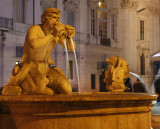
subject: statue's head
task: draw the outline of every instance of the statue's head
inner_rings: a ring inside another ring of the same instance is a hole
[[[108,65],[111,65],[115,68],[118,64],[118,57],[113,56],[111,57],[106,59]]]
[[[49,7],[51,8],[47,8],[43,13],[41,17],[41,21],[43,25],[44,23],[48,22],[49,24],[50,29],[52,29],[58,22],[59,24],[60,14],[60,10],[56,9],[57,8]]]

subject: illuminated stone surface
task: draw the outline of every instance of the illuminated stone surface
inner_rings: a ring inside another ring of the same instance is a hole
[[[42,24],[40,25],[34,25],[29,28],[25,39],[24,47],[23,52],[23,56],[21,62],[14,67],[12,71],[12,75],[7,85],[5,85],[2,91],[3,96],[4,95],[18,95],[39,94],[43,94],[52,95],[55,93],[70,94],[72,91],[71,86],[65,75],[62,70],[57,67],[49,67],[49,65],[53,65],[54,63],[52,59],[51,58],[52,51],[53,51],[57,43],[58,43],[63,47],[65,47],[64,40],[66,40],[66,44],[68,51],[73,51],[75,47],[75,44],[73,40],[73,47],[72,44],[71,39],[73,38],[75,34],[75,30],[72,26],[63,24],[59,22],[60,16],[60,10],[56,9],[57,8],[50,7],[45,10],[41,17]]]
[[[135,94],[131,93],[84,93],[79,95],[78,94],[66,95],[56,95],[50,96],[36,95],[30,96],[32,95],[22,96],[0,96],[0,128],[3,129],[64,129],[151,129],[151,110],[152,100],[156,99],[156,94],[138,93]]]
[[[105,72],[105,77],[104,81],[106,84],[106,89],[109,91],[117,91],[121,92],[126,90],[128,88],[123,84],[125,83],[125,79],[129,78],[129,71],[128,64],[124,59],[119,56],[117,57],[113,56],[111,57],[106,59],[108,65],[108,69]]]

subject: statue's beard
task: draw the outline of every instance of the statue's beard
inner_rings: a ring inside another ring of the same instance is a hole
[[[54,23],[49,21],[48,19],[48,26],[50,30],[53,30],[55,27],[56,23],[54,21]]]
[[[52,29],[56,26],[55,25],[54,23],[50,23],[49,21],[49,29],[52,30],[54,30]]]

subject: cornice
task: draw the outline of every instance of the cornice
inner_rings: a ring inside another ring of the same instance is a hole
[[[66,10],[71,9],[69,10],[73,10],[80,7],[78,6],[80,5],[79,0],[66,0],[64,3],[64,9]]]
[[[148,12],[152,15],[159,15],[160,13],[160,9],[158,8],[156,8],[150,5],[148,5],[147,8]]]
[[[98,7],[98,0],[87,0],[88,7],[89,6],[93,6]]]
[[[121,0],[121,7],[123,8],[127,8],[136,10],[138,7],[138,2],[134,0]]]
[[[114,8],[112,8],[111,10],[110,8],[110,13],[117,15],[118,15],[118,9]]]

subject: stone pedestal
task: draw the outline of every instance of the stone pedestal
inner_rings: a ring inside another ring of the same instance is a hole
[[[142,93],[136,94],[138,93],[82,93],[84,94],[63,95],[43,96],[39,95],[31,96],[0,96],[0,129],[151,129],[151,110],[152,100],[157,99],[155,94]]]

